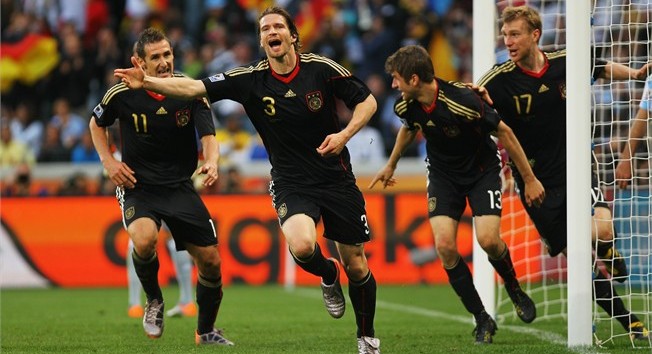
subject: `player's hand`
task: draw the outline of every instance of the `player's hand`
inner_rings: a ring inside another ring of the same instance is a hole
[[[384,189],[388,187],[394,186],[396,184],[396,180],[393,176],[395,169],[387,165],[379,171],[372,180],[369,185],[367,189],[372,189],[378,181],[382,182],[383,188]]]
[[[145,72],[139,64],[136,57],[132,56],[131,60],[133,67],[126,69],[114,69],[114,76],[120,79],[128,88],[133,89],[139,89],[143,87],[144,83]]]
[[[137,181],[135,177],[135,173],[127,164],[114,159],[106,160],[103,164],[109,178],[116,186],[129,188],[130,189],[134,188]]]
[[[206,176],[202,182],[205,187],[212,186],[218,180],[219,176],[218,168],[216,164],[211,162],[205,162],[202,166],[198,167],[195,173],[200,174],[205,174]]]
[[[545,198],[545,190],[539,179],[535,179],[525,184],[525,196],[526,204],[531,207],[533,206],[538,208],[543,202]]]
[[[470,88],[471,89],[483,99],[487,104],[492,105],[493,103],[488,91],[487,91],[485,87],[481,87],[473,83],[465,83],[464,85]]]
[[[322,143],[316,150],[322,157],[329,157],[336,156],[340,154],[344,148],[347,140],[346,140],[341,132],[336,134],[331,134],[327,136]]]
[[[629,183],[632,178],[632,167],[631,160],[621,160],[617,165],[615,172],[615,179],[617,183],[619,188],[623,189],[627,188]]]
[[[644,80],[646,79],[648,75],[652,75],[652,62],[646,64],[642,67],[636,71],[634,78],[638,80]]]

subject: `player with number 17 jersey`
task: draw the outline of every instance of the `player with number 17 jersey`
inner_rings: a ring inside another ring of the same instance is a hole
[[[521,144],[536,176],[546,188],[564,186],[566,181],[566,50],[544,53],[546,64],[540,72],[531,72],[521,68],[511,60],[495,66],[479,80],[478,85],[486,87],[492,98],[493,106],[501,115],[504,122],[511,127]],[[521,179],[516,170],[515,176],[520,189],[524,186]]]
[[[323,157],[316,151],[327,135],[339,132],[341,128],[336,112],[336,99],[340,99],[351,109],[363,101],[370,95],[370,91],[365,84],[355,77],[346,69],[332,60],[315,54],[300,54],[294,69],[287,75],[278,74],[270,68],[268,59],[263,59],[248,66],[240,67],[203,79],[210,102],[222,99],[229,99],[242,103],[249,118],[260,135],[267,150],[272,167],[271,175],[274,181],[283,180],[301,186],[331,185],[343,180],[354,180],[349,153],[346,146],[339,156]]]

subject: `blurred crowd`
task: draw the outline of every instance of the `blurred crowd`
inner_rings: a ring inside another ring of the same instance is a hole
[[[129,67],[132,46],[139,33],[150,25],[163,29],[171,40],[175,56],[175,70],[194,78],[201,78],[262,58],[256,32],[256,20],[261,9],[274,4],[285,7],[295,17],[304,51],[318,53],[339,62],[368,84],[378,102],[378,110],[368,125],[348,143],[354,166],[381,164],[390,153],[400,121],[395,117],[392,106],[397,93],[390,86],[390,78],[384,71],[384,60],[399,47],[408,44],[421,44],[431,53],[437,76],[450,80],[472,82],[472,0],[243,0],[0,0],[1,30],[0,171],[12,170],[2,181],[2,196],[18,195],[13,184],[36,164],[60,163],[79,164],[100,164],[88,132],[90,112],[109,88],[118,82],[113,75],[114,68]],[[636,4],[613,6],[630,0],[595,0],[593,21],[596,56],[636,66],[646,62],[649,56],[645,26],[650,22],[650,13]],[[224,100],[212,105],[224,170],[222,176],[239,176],[251,162],[267,161],[267,154],[242,107],[235,102]],[[594,132],[596,141],[626,136],[629,117],[642,83],[623,82],[594,86],[596,128]],[[562,49],[565,42],[565,21],[563,0],[510,0],[497,2],[497,7],[527,4],[538,9],[542,15],[544,31],[541,45],[546,50]],[[87,176],[92,181],[79,188],[69,187],[65,193],[113,193],[111,186],[104,186],[103,176]],[[31,189],[31,194],[56,194],[67,185],[80,185],[84,176],[72,175],[58,182],[59,188]],[[422,157],[426,154],[422,140],[407,150],[407,156]],[[224,178],[220,186],[205,193],[227,192],[238,184]],[[501,37],[497,39],[497,62],[507,60]],[[338,114],[344,127],[350,118],[350,111],[342,104]],[[120,144],[115,124],[111,135],[117,154]],[[246,183],[241,189],[260,191],[262,183]],[[624,124],[612,124],[616,119]]]
[[[200,78],[255,61],[262,56],[256,32],[258,11],[274,4],[283,6],[295,17],[303,46],[301,51],[322,54],[342,64],[368,84],[379,103],[379,109],[369,125],[350,142],[353,163],[376,163],[383,160],[390,151],[399,121],[395,119],[392,107],[395,96],[384,68],[384,59],[401,45],[418,43],[432,52],[438,76],[453,80],[471,81],[471,0],[397,0],[389,1],[367,0],[287,0],[283,1],[217,0],[1,0],[3,65],[11,58],[4,53],[13,53],[18,73],[15,78],[3,71],[1,110],[0,168],[14,168],[14,173],[3,182],[3,196],[30,194],[13,184],[28,181],[29,169],[36,164],[59,162],[78,164],[100,164],[88,131],[90,113],[106,91],[117,82],[113,75],[113,69],[130,66],[131,49],[139,33],[148,26],[164,29],[172,43],[175,56],[175,70],[194,78]],[[251,161],[266,161],[267,154],[241,106],[225,99],[212,105],[224,168],[222,176],[236,176]],[[39,194],[84,193],[83,176],[76,175],[61,183],[61,190],[68,185],[68,191],[45,189],[30,192]],[[216,192],[228,191],[238,183],[225,179]],[[343,126],[350,120],[350,113],[343,104],[340,115]],[[96,181],[93,193],[113,192]],[[408,154],[418,156],[423,153],[416,147]],[[25,71],[32,74],[27,81]],[[119,149],[119,140],[113,144]],[[48,40],[55,44],[47,47]]]

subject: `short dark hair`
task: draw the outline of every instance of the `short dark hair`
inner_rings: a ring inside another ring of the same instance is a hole
[[[163,31],[153,27],[149,27],[141,32],[134,46],[134,54],[137,54],[139,57],[144,59],[146,54],[145,51],[145,46],[148,44],[155,43],[159,42],[163,40],[167,41],[171,48],[171,43]]]
[[[291,35],[297,39],[294,43],[295,50],[298,52],[301,47],[302,47],[298,30],[296,25],[294,21],[288,12],[284,9],[280,7],[273,6],[267,8],[259,15],[258,19],[258,23],[257,32],[259,40],[261,35],[260,28],[260,20],[264,17],[271,14],[277,14],[282,16],[285,20]]]
[[[515,7],[509,6],[504,9],[501,15],[500,22],[501,26],[506,23],[514,21],[518,19],[523,19],[531,32],[538,29],[541,33],[542,29],[542,22],[540,14],[534,9],[525,5]]]
[[[422,46],[414,45],[409,45],[399,49],[389,57],[387,59],[385,63],[385,71],[390,74],[395,72],[407,81],[411,76],[415,74],[419,77],[421,81],[428,83],[433,81],[435,77],[433,64],[430,55]]]

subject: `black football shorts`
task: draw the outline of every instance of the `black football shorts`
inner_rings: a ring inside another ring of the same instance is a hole
[[[523,193],[519,193],[523,205],[548,249],[550,256],[554,257],[563,251],[567,245],[567,210],[566,185],[552,188],[546,188],[546,195],[542,204],[538,207],[528,207],[525,201]]]
[[[160,229],[162,219],[167,224],[174,239],[177,250],[185,250],[185,242],[199,246],[209,246],[217,244],[215,225],[205,205],[196,191],[190,180],[174,186],[150,186],[138,185],[133,189],[125,189],[118,187],[117,196],[121,206],[124,226],[128,227],[130,223],[139,218],[144,217],[152,219]]]
[[[428,213],[429,217],[440,216],[440,215],[447,216],[459,221],[467,205],[467,198],[472,212],[473,216],[494,215],[500,216],[502,212],[502,186],[499,174],[500,169],[497,164],[494,168],[487,170],[472,183],[464,184],[458,183],[452,178],[430,170],[428,174]]]
[[[352,245],[363,243],[370,240],[370,233],[365,208],[365,202],[362,194],[354,181],[346,181],[330,186],[322,186],[318,188],[301,186],[285,182],[275,181],[270,182],[269,190],[273,205],[277,213],[280,226],[291,216],[297,214],[305,214],[312,218],[316,225],[322,218],[324,229],[324,237],[343,244]]]

